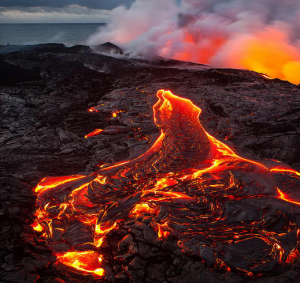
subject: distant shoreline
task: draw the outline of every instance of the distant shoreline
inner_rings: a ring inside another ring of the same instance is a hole
[[[85,44],[87,39],[93,34],[97,33],[99,29],[104,27],[107,25],[104,23],[0,23],[0,45],[29,45],[51,43],[62,43],[67,46],[71,46],[81,44]]]

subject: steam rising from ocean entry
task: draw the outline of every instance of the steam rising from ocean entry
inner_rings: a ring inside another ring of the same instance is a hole
[[[249,1],[241,0],[183,0],[179,2],[174,0],[137,0],[127,9],[124,5],[111,10],[111,19],[107,26],[103,27],[88,39],[88,45],[95,45],[109,41],[118,45],[134,56],[142,54],[145,58],[152,59],[158,56],[199,63],[208,64],[215,67],[243,68],[266,74],[272,77],[287,80],[293,83],[300,83],[300,0],[253,0]]]

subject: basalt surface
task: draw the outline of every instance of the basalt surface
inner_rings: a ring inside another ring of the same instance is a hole
[[[251,71],[227,69],[214,69],[204,66],[160,59],[152,63],[120,57],[116,58],[94,53],[86,46],[67,48],[61,45],[40,45],[20,48],[0,47],[0,66],[4,79],[0,80],[1,121],[0,152],[1,157],[0,170],[1,177],[0,212],[1,229],[0,238],[0,282],[81,282],[102,281],[93,277],[74,274],[73,270],[57,263],[55,258],[45,243],[31,227],[34,217],[36,195],[32,190],[41,178],[48,176],[63,176],[71,174],[90,174],[98,170],[101,165],[138,157],[149,149],[159,135],[159,129],[154,125],[152,106],[157,102],[156,93],[157,89],[169,89],[178,95],[190,99],[202,109],[201,122],[206,131],[236,150],[240,156],[254,160],[265,159],[277,159],[300,171],[300,117],[300,87],[277,79],[271,80]],[[275,282],[297,282],[300,274],[300,262],[283,266],[260,277],[251,278],[235,270],[213,268],[199,259],[183,253],[171,237],[160,242],[146,217],[133,221],[118,232],[114,232],[104,244],[106,253],[118,257],[113,266],[107,266],[111,271],[105,281],[128,282]],[[103,130],[102,134],[85,139],[85,135],[97,128]],[[104,104],[100,112],[88,112],[89,107]]]

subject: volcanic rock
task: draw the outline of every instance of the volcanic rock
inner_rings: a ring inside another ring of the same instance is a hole
[[[29,69],[25,69],[18,66],[1,61],[0,62],[0,85],[11,85],[22,82],[31,81],[36,81],[40,80],[41,76],[37,70]]]
[[[108,42],[98,45],[94,45],[90,47],[96,52],[99,53],[109,54],[112,55],[114,54],[121,55],[123,54],[123,50],[119,47],[115,45],[110,42]]]
[[[255,72],[230,69],[215,69],[199,65],[190,66],[180,62],[152,64],[146,61],[117,58],[91,53],[87,47],[68,47],[50,44],[33,46],[0,46],[0,72],[5,78],[1,76],[0,97],[0,146],[0,223],[0,282],[35,282],[39,277],[38,282],[90,282],[95,279],[56,266],[54,257],[46,244],[30,226],[34,220],[36,196],[32,188],[45,176],[62,176],[74,174],[89,174],[99,170],[99,165],[134,158],[149,149],[159,135],[159,129],[153,124],[152,107],[157,101],[155,94],[158,89],[169,89],[180,96],[190,99],[202,109],[201,122],[206,131],[232,147],[242,156],[253,159],[275,159],[286,163],[300,171],[299,117],[300,101],[300,87],[285,81],[268,79]],[[194,257],[183,253],[174,239],[160,240],[151,225],[150,216],[129,223],[117,232],[111,231],[105,246],[111,263],[109,280],[120,282],[284,282],[297,282],[300,275],[299,261],[284,265],[260,277],[252,278],[236,270],[216,269]],[[273,228],[280,230],[285,218],[269,208],[268,221]],[[242,219],[248,214],[255,218],[255,206],[241,207],[227,207]],[[107,132],[87,139],[83,137],[96,129],[102,129]],[[237,262],[233,250],[227,250],[223,256]],[[202,257],[213,260],[209,250],[201,250]],[[90,112],[86,110],[100,104],[99,112]],[[71,229],[67,235],[69,243],[74,241]],[[287,204],[285,210],[293,214],[293,208]],[[111,117],[114,110],[120,110],[116,117]],[[89,238],[83,227],[83,237]],[[158,217],[164,218],[163,208]],[[287,244],[291,240],[281,239]],[[57,249],[67,248],[57,245]],[[101,107],[110,111],[101,111]]]

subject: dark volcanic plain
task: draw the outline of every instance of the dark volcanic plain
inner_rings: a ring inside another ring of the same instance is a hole
[[[232,147],[242,156],[254,159],[277,159],[300,171],[300,87],[279,79],[270,80],[255,72],[230,69],[214,69],[204,66],[160,59],[151,63],[140,60],[132,60],[121,57],[117,58],[93,53],[87,46],[66,47],[57,43],[27,47],[5,46],[0,47],[0,227],[0,282],[43,282],[47,283],[78,282],[101,282],[88,276],[73,275],[72,270],[55,263],[55,259],[40,236],[30,226],[34,219],[36,195],[32,190],[41,178],[48,176],[61,176],[80,173],[87,174],[98,170],[98,165],[134,158],[147,150],[158,136],[159,130],[153,122],[152,107],[157,100],[156,90],[167,89],[180,96],[190,99],[202,109],[201,123],[209,133]],[[124,253],[121,264],[110,266],[112,276],[107,276],[106,281],[128,282],[171,282],[300,282],[300,261],[284,266],[259,278],[251,278],[235,271],[230,272],[220,269],[212,269],[197,258],[185,255],[172,239],[165,241],[159,246],[155,246],[142,236],[150,229],[146,222],[135,223],[131,228],[129,235],[119,246],[119,254]],[[104,103],[110,106],[102,113],[91,113],[86,109]],[[85,139],[84,136],[96,129],[105,129],[101,135]],[[106,243],[108,253],[118,244],[111,236],[111,242]],[[112,119],[112,113],[118,110],[124,111]]]

